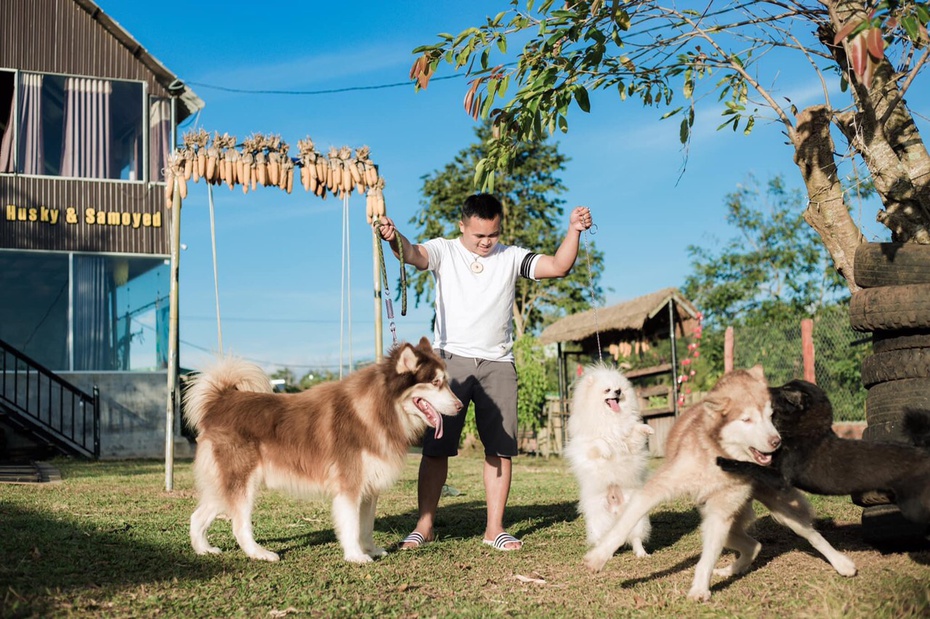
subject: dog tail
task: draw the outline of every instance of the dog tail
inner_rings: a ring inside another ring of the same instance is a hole
[[[237,358],[225,358],[192,379],[184,395],[184,415],[189,425],[199,431],[204,417],[224,392],[231,390],[264,393],[274,392],[270,380],[261,368],[253,364]]]

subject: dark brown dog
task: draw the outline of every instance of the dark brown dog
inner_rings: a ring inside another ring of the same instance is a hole
[[[913,522],[930,524],[930,451],[909,445],[845,439],[840,438],[832,431],[833,415],[832,406],[825,392],[815,384],[800,380],[794,380],[782,386],[771,389],[774,424],[782,438],[781,448],[775,453],[771,467],[761,467],[750,463],[718,458],[717,462],[725,471],[748,475],[757,481],[777,490],[792,486],[811,493],[823,495],[845,495],[876,491],[890,494],[903,515]]]

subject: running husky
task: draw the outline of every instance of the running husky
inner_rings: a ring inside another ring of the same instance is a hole
[[[665,461],[640,491],[634,493],[619,521],[584,558],[585,567],[594,572],[600,571],[616,550],[625,543],[636,523],[659,504],[680,496],[691,496],[701,511],[703,548],[688,595],[689,599],[703,601],[711,599],[710,582],[713,574],[725,577],[743,572],[757,556],[761,545],[745,532],[755,517],[752,509],[753,483],[746,477],[725,472],[716,463],[717,456],[768,466],[772,461],[772,454],[780,445],[781,439],[772,422],[772,402],[762,367],[756,366],[749,370],[739,370],[724,375],[702,401],[683,412],[669,433]],[[835,550],[811,526],[809,513],[793,500],[804,497],[796,489],[755,496],[768,507],[776,519],[806,539],[825,556],[841,575],[855,575],[855,566],[849,558]],[[725,547],[737,551],[737,558],[728,566],[715,570],[715,565]]]

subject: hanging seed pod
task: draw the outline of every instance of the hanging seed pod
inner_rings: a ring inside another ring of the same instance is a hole
[[[376,166],[372,162],[368,161],[366,164],[366,182],[368,186],[372,187],[376,185],[378,180],[378,174]]]
[[[281,189],[286,189],[287,185],[287,164],[291,162],[279,159],[278,166],[278,181],[275,185]]]
[[[289,145],[282,141],[277,144],[279,156],[279,181],[278,186],[290,194],[293,186],[293,174],[294,162],[288,155]]]
[[[187,156],[190,158],[191,175],[191,179],[194,183],[199,182],[202,175],[200,171],[197,152],[194,150],[190,150]]]
[[[366,197],[366,219],[368,224],[371,225],[373,221],[374,203],[374,197],[375,189],[372,188],[367,191]]]
[[[204,176],[208,182],[214,182],[216,175],[216,166],[218,155],[218,151],[216,147],[211,146],[211,147],[207,149],[206,163]]]
[[[266,155],[260,151],[255,154],[255,171],[258,184],[263,186],[267,186],[267,176]]]
[[[279,184],[280,174],[280,169],[279,154],[276,152],[269,152],[267,156],[267,176],[268,184],[274,186]]]
[[[170,169],[164,170],[165,184],[166,182],[164,194],[167,208],[171,209],[173,204],[174,184],[174,176]]]
[[[305,191],[309,191],[310,185],[310,181],[309,168],[305,161],[302,161],[300,169],[300,176],[301,184],[305,190]]]
[[[245,178],[245,174],[243,169],[244,165],[244,160],[240,155],[235,162],[235,167],[236,173],[235,175],[237,180]]]
[[[358,168],[358,162],[355,158],[346,162],[351,175],[354,185],[358,185],[362,183],[362,179],[361,174]]]
[[[190,180],[192,176],[193,157],[190,151],[184,151],[183,156],[183,175],[186,180]]]
[[[244,152],[240,154],[238,164],[239,166],[238,179],[241,185],[242,185],[243,193],[248,193],[250,186],[252,167],[252,154],[248,152]]]
[[[224,180],[228,187],[232,190],[236,182],[236,169],[238,157],[235,157],[235,152],[231,150],[226,152],[225,164],[225,173]]]
[[[196,168],[199,177],[204,177],[206,172],[206,158],[207,160],[205,149],[202,147],[198,149],[197,156],[197,164]]]

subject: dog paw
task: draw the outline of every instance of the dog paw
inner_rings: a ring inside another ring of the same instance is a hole
[[[599,573],[603,568],[607,561],[607,558],[603,558],[600,554],[592,550],[585,555],[583,563],[585,568],[592,573]]]
[[[650,553],[648,552],[641,546],[638,547],[634,546],[633,551],[634,555],[639,558],[645,558],[650,556]]]
[[[211,546],[207,546],[203,547],[194,548],[197,555],[215,554],[221,554],[221,549],[217,547]]]
[[[703,587],[692,587],[689,591],[686,598],[692,601],[702,602],[706,602],[710,600],[711,596],[710,589]]]
[[[348,553],[344,555],[344,560],[351,563],[360,564],[364,564],[373,562],[373,558],[367,554],[362,553],[360,554],[348,554]]]
[[[389,553],[383,548],[375,546],[364,549],[367,555],[373,558],[380,558],[385,556]]]
[[[653,435],[655,432],[653,428],[647,424],[639,424],[636,426],[636,430],[645,436]]]
[[[841,554],[832,561],[832,565],[839,574],[845,577],[851,577],[856,575],[857,571],[855,563],[847,556]]]
[[[272,562],[276,562],[280,560],[279,555],[275,553],[262,548],[260,548],[248,554],[252,559],[267,561]]]
[[[733,564],[720,568],[713,569],[713,575],[720,577],[725,578],[733,576],[735,573]]]

